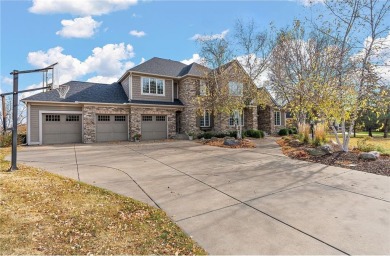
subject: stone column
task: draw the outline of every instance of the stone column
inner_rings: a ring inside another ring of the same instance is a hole
[[[95,122],[96,118],[95,115],[95,111],[96,111],[94,106],[84,106],[83,109],[83,142],[86,143],[92,143],[96,141],[96,126]]]

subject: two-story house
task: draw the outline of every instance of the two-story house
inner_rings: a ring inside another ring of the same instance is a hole
[[[186,65],[180,62],[158,58],[153,58],[129,70],[114,84],[104,84],[74,81],[68,82],[62,85],[61,93],[56,89],[34,95],[22,100],[27,106],[27,141],[29,145],[39,144],[72,143],[85,143],[132,140],[135,134],[141,134],[143,140],[174,138],[178,134],[206,130],[225,131],[234,129],[232,119],[230,115],[211,116],[208,111],[200,111],[194,99],[202,93],[202,81],[208,69],[196,63]],[[262,129],[269,133],[275,132],[275,125],[284,126],[284,112],[278,112],[278,106],[272,104],[264,109],[254,107],[246,108],[243,113],[242,124],[245,129]]]

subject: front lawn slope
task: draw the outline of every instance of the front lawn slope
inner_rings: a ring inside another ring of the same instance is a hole
[[[0,254],[97,254],[205,254],[205,252],[160,210],[126,197],[69,179],[60,177],[40,170],[20,165],[20,170],[13,173],[3,172],[10,165],[1,158],[0,187]]]

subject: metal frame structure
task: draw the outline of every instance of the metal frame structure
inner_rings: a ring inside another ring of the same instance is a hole
[[[11,166],[9,171],[17,170],[17,136],[18,114],[18,94],[21,93],[28,92],[45,89],[52,89],[54,81],[54,66],[59,63],[55,63],[45,68],[30,70],[25,70],[21,71],[17,70],[12,70],[14,71],[9,74],[13,75],[13,92],[6,93],[0,94],[2,101],[3,125],[3,132],[5,132],[7,128],[6,121],[6,111],[5,96],[9,95],[13,95],[13,113],[12,120],[13,118],[12,133],[12,145]],[[35,73],[37,72],[43,72],[43,87],[24,90],[19,91],[18,88],[19,74]],[[48,78],[47,74],[50,69],[52,72],[52,79],[50,84],[48,84]]]

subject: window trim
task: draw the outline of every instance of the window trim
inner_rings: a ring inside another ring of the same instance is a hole
[[[229,90],[229,96],[236,96],[241,97],[243,96],[244,84],[240,82],[230,81],[228,82]],[[230,84],[234,84],[233,83],[241,86],[241,93],[239,94],[232,94],[232,91],[230,86],[232,85]]]
[[[165,97],[166,87],[165,83],[165,79],[158,78],[154,77],[141,76],[140,85],[140,87],[141,95],[156,96],[160,96]],[[155,79],[156,81],[156,93],[150,93],[150,79]],[[149,93],[144,93],[143,90],[143,80],[145,79],[149,79]],[[163,94],[158,94],[157,84],[157,80],[161,80],[163,83]]]
[[[235,126],[234,121],[234,113],[235,112],[231,113],[228,120],[229,124],[229,127],[233,127]],[[240,116],[241,114],[241,124],[238,124],[238,126],[240,126],[244,127],[244,111],[241,111]],[[233,118],[233,124],[230,123],[232,122],[230,122]],[[235,110],[233,111],[237,111],[239,110]]]
[[[211,118],[210,111],[205,109],[204,108],[203,113],[200,117],[199,127],[204,128],[211,127]],[[208,113],[207,117],[208,117],[206,120],[206,113]],[[206,125],[206,121],[208,121],[208,125]],[[204,125],[200,124],[202,123],[202,120]]]
[[[207,90],[206,81],[204,80],[199,80],[199,96],[207,96]],[[204,89],[202,92],[202,87],[204,87]]]
[[[282,126],[282,120],[281,111],[274,111],[274,125],[277,126]],[[277,120],[276,116],[277,112],[279,115],[279,124],[277,124]]]

